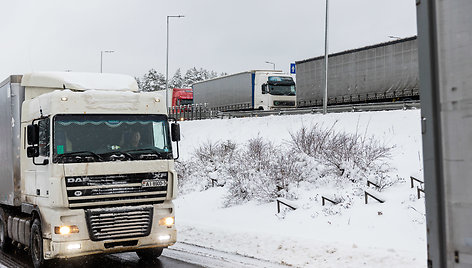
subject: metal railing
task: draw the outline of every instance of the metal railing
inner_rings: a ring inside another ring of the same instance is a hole
[[[284,108],[286,109],[265,110],[250,110],[250,104],[241,104],[211,108],[206,104],[193,104],[191,105],[185,105],[169,107],[168,113],[170,117],[174,117],[178,120],[196,120],[222,118],[233,118],[256,117],[275,115],[289,115],[313,113],[322,113],[322,107]],[[394,110],[404,110],[420,108],[420,103],[417,101],[409,101],[405,102],[396,102],[374,103],[364,104],[366,103],[354,104],[334,105],[328,106],[328,113],[355,112],[371,111]]]
[[[337,202],[328,198],[327,198],[323,196],[322,197],[322,206],[325,206],[326,202],[327,201],[335,205],[336,205],[340,202]]]
[[[289,201],[285,199],[281,198],[277,198],[277,213],[280,213],[281,209],[280,208],[280,204],[282,204],[292,209],[292,210],[296,210],[297,208],[291,204],[289,204]]]
[[[365,192],[365,204],[368,204],[368,197],[370,197],[379,202],[379,203],[383,203],[386,201],[379,199],[381,198],[378,198],[371,194],[366,191]]]

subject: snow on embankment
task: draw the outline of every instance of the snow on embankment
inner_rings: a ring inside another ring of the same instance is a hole
[[[426,267],[426,256],[424,199],[416,200],[414,189],[409,188],[409,175],[422,173],[420,110],[376,112],[316,115],[275,116],[258,118],[192,121],[182,123],[181,157],[183,161],[192,159],[194,151],[207,142],[230,140],[239,145],[257,137],[274,144],[287,146],[291,138],[290,134],[302,128],[320,124],[346,133],[360,133],[364,136],[372,136],[388,145],[393,146],[389,163],[397,179],[394,185],[379,192],[374,189],[368,190],[385,201],[382,205],[370,199],[367,206],[359,190],[370,189],[360,185],[363,181],[356,184],[334,185],[326,181],[300,182],[290,190],[296,198],[294,202],[299,204],[299,209],[292,211],[286,210],[276,216],[276,202],[261,202],[251,201],[227,207],[228,187],[217,187],[198,192],[184,192],[176,201],[176,216],[179,240],[191,243],[295,266],[316,267],[338,267],[342,265],[348,267],[385,267],[394,265],[402,267]],[[343,195],[349,199],[338,206],[329,205],[321,206],[321,196]]]

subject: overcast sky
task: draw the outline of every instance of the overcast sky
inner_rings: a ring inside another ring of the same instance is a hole
[[[230,73],[255,69],[269,69],[273,67],[265,61],[275,62],[277,68],[288,72],[290,63],[324,54],[324,34],[325,0],[166,0],[15,0],[2,2],[2,14],[0,18],[0,32],[2,48],[0,52],[0,81],[12,74],[20,74],[35,71],[61,71],[100,72],[100,50],[115,50],[110,54],[104,54],[103,63],[104,72],[119,73],[141,76],[152,67],[165,74],[166,38],[166,16],[182,14],[185,18],[170,20],[170,40],[169,73],[170,77],[179,66],[184,71],[192,67]],[[416,9],[414,0],[329,0],[330,9],[329,22],[329,49],[331,53],[393,40],[387,36],[408,37],[416,35]]]

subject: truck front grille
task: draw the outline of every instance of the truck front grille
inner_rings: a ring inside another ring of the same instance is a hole
[[[138,207],[140,208],[132,207],[122,207],[98,209],[89,209],[85,210],[87,224],[88,226],[90,239],[93,241],[141,237],[149,235],[152,227],[153,210],[153,206]]]
[[[161,172],[159,173],[151,173],[129,174],[112,175],[82,176],[66,177],[66,187],[68,200],[70,208],[90,208],[98,206],[146,203],[156,204],[164,202],[167,194],[168,184],[168,172]],[[152,182],[155,184],[146,184],[146,182]]]

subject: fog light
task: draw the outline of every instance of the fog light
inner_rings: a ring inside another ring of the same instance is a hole
[[[169,226],[173,225],[175,221],[174,218],[175,217],[164,217],[166,218],[161,218],[159,221],[159,225],[162,225]]]
[[[156,97],[154,99],[155,102],[160,102],[160,99]]]
[[[67,247],[68,250],[76,250],[81,249],[81,244],[69,244]]]
[[[53,229],[55,230],[55,234],[67,235],[73,233],[79,233],[79,230],[77,226],[57,226]]]
[[[158,240],[163,241],[165,241],[170,240],[171,236],[169,235],[160,235],[159,237],[158,235]]]
[[[63,97],[62,96],[61,101],[68,101],[68,98],[67,97]]]

